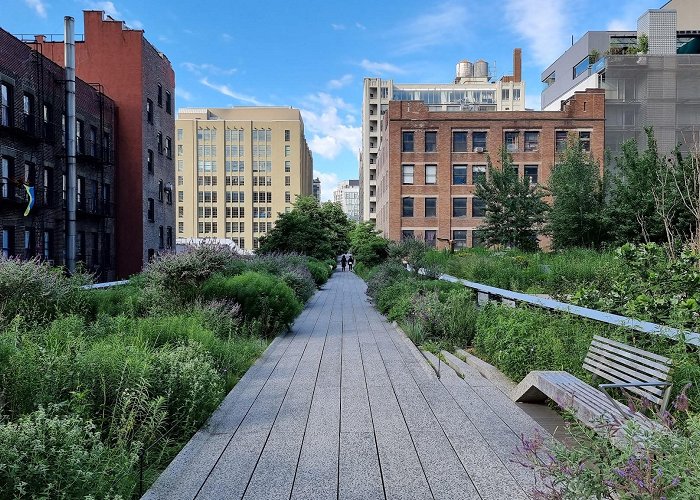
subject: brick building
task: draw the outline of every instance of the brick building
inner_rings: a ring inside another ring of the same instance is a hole
[[[530,111],[486,112],[452,111],[432,111],[421,101],[391,101],[383,121],[382,140],[377,161],[377,226],[387,238],[397,241],[409,237],[420,238],[442,249],[452,243],[455,248],[479,245],[478,227],[483,222],[484,210],[483,202],[474,196],[476,182],[487,174],[487,157],[489,153],[496,169],[500,163],[497,152],[502,145],[510,152],[520,176],[529,176],[531,181],[546,185],[558,154],[565,149],[569,135],[574,134],[601,164],[604,154],[604,91],[595,89],[577,93],[562,105],[561,111],[547,112]]]
[[[0,155],[1,159],[0,192],[0,225],[3,256],[39,257],[59,265],[65,264],[66,192],[65,102],[65,73],[63,68],[42,55],[40,45],[23,42],[0,28]],[[116,164],[113,146],[115,138],[115,104],[99,87],[77,79],[76,84],[77,148],[77,225],[76,258],[103,281],[115,278],[115,252],[114,193]],[[29,196],[27,188],[34,190],[34,205],[28,212]]]
[[[173,231],[175,224],[175,206],[173,202],[174,170],[173,158],[174,140],[174,73],[169,60],[145,38],[143,30],[128,29],[122,21],[114,20],[100,11],[84,11],[84,40],[76,42],[76,75],[87,82],[99,82],[118,108],[116,153],[121,167],[117,170],[117,269],[119,277],[126,277],[141,270],[145,262],[157,252],[174,248]],[[37,36],[36,42],[46,56],[63,66],[63,42],[47,42],[43,37]]]

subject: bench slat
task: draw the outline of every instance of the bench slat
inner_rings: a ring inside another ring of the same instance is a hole
[[[629,364],[633,363],[639,366],[640,369],[653,369],[663,373],[668,373],[671,368],[670,363],[666,364],[654,361],[644,357],[628,351],[621,350],[603,343],[598,342],[594,339],[589,349],[596,349],[603,352],[607,356],[625,359],[624,363]]]
[[[595,366],[587,363],[584,363],[583,367],[592,373],[600,376],[613,383],[647,382],[650,381],[626,381],[602,370]],[[646,388],[628,387],[627,390],[645,398],[651,402],[660,405],[663,400]],[[652,390],[656,388],[648,388]]]
[[[668,374],[661,373],[655,370],[651,372],[644,372],[636,370],[635,367],[628,364],[613,362],[610,358],[606,357],[604,353],[600,354],[592,348],[584,361],[593,364],[601,366],[608,366],[624,374],[631,379],[629,381],[645,381],[649,379],[662,381],[666,381]]]
[[[668,358],[660,355],[631,346],[626,344],[611,340],[602,336],[594,335],[593,340],[595,340],[609,345],[615,347],[623,349],[623,350],[638,354],[646,358],[655,360],[667,365],[671,365],[672,361]]]

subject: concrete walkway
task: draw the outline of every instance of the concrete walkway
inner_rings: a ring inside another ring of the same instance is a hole
[[[205,427],[194,436],[144,497],[150,499],[283,499],[418,499],[425,498],[448,499],[474,498],[509,499],[527,498],[533,482],[532,472],[511,461],[521,434],[531,435],[542,428],[490,382],[476,374],[463,380],[452,372],[439,378],[414,345],[367,302],[364,282],[350,272],[339,272],[314,296],[295,323],[292,333],[278,337],[226,398]]]

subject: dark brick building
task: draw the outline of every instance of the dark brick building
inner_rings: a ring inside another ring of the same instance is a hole
[[[63,68],[41,54],[41,45],[23,42],[0,28],[0,169],[0,223],[2,251],[5,256],[38,257],[62,266],[65,262],[66,188],[65,110],[65,73]],[[76,250],[78,259],[101,280],[110,280],[115,278],[115,221],[114,196],[116,163],[114,154],[115,132],[115,105],[100,86],[76,80],[78,205]],[[34,189],[34,206],[24,215],[30,201],[26,186]]]
[[[499,167],[498,149],[503,145],[510,153],[521,177],[528,176],[534,182],[546,185],[559,153],[565,149],[569,136],[573,134],[601,165],[604,154],[605,91],[595,89],[577,93],[562,105],[561,111],[553,112],[526,111],[484,112],[454,111],[430,111],[422,101],[391,101],[383,121],[382,140],[377,161],[377,226],[388,239],[397,240],[413,236],[441,248],[452,244],[456,248],[479,245],[478,227],[483,222],[484,210],[482,201],[475,197],[475,182],[487,175],[487,154],[491,157],[495,168]]]
[[[173,248],[173,228],[175,224],[175,206],[173,202],[173,191],[175,172],[173,158],[174,138],[174,72],[168,59],[145,38],[143,30],[128,29],[122,21],[114,20],[100,11],[84,11],[84,40],[76,42],[76,69],[78,77],[90,82],[99,82],[118,107],[117,131],[119,139],[116,148],[120,166],[117,172],[117,268],[119,277],[126,277],[140,271],[147,259],[155,253]],[[63,64],[63,42],[46,42],[41,36],[36,39],[44,54],[59,64]]]

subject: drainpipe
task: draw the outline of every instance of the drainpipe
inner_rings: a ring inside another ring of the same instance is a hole
[[[67,167],[67,209],[66,232],[66,265],[70,274],[75,273],[76,257],[76,233],[77,185],[76,158],[76,114],[75,51],[74,28],[74,17],[65,16],[64,21],[65,40],[64,45],[64,55],[66,83],[66,124],[67,140],[66,145],[67,153],[66,157]]]

